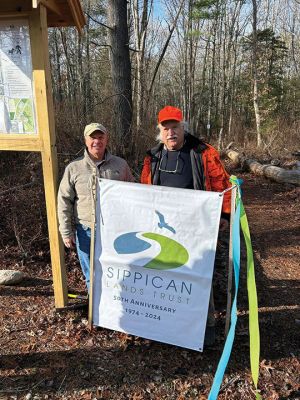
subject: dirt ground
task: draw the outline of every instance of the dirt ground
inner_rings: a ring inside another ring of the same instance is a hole
[[[0,269],[17,269],[26,273],[27,277],[19,286],[0,286],[0,399],[130,399],[134,400],[151,399],[206,399],[223,349],[226,299],[226,284],[227,244],[223,240],[218,250],[214,283],[216,296],[217,341],[215,346],[200,353],[99,328],[89,331],[87,325],[87,306],[60,312],[54,311],[54,300],[48,249],[42,248],[26,260],[21,260],[16,247],[4,246],[0,251]],[[290,185],[278,184],[243,173],[243,198],[249,221],[254,252],[259,306],[261,348],[259,388],[263,399],[300,399],[300,361],[299,356],[300,306],[299,260],[300,252],[300,190]],[[255,399],[250,373],[247,298],[245,265],[243,261],[238,302],[239,316],[235,342],[218,399]],[[84,286],[75,254],[70,252],[66,257],[68,269],[69,292],[84,294]]]

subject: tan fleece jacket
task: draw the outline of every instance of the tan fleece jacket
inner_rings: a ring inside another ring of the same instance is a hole
[[[58,209],[59,229],[63,238],[71,237],[74,233],[75,224],[80,224],[91,227],[92,198],[92,176],[95,175],[102,178],[123,181],[133,182],[134,180],[127,162],[123,159],[106,152],[104,161],[103,159],[98,167],[89,156],[89,152],[85,149],[84,155],[71,162],[66,168],[59,187],[58,196]]]

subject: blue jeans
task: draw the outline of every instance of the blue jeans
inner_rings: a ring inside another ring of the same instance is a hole
[[[86,226],[78,224],[76,227],[76,244],[77,252],[81,267],[83,273],[86,281],[86,285],[88,290],[90,285],[90,256],[91,234],[91,229]]]

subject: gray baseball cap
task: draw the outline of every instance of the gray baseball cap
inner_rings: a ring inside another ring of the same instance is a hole
[[[102,124],[98,123],[91,123],[87,125],[86,126],[84,130],[84,137],[90,136],[93,132],[98,131],[100,131],[106,134],[109,132],[107,130]]]

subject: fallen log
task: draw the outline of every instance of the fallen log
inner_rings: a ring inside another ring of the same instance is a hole
[[[296,185],[300,186],[300,169],[288,170],[275,166],[269,164],[263,165],[257,161],[253,159],[248,159],[244,156],[242,156],[235,150],[228,149],[224,152],[228,158],[233,161],[235,165],[241,165],[242,167],[259,176],[263,176],[277,182],[282,183],[287,183]]]
[[[243,162],[248,168],[252,172],[256,175],[264,176],[270,179],[280,183],[288,183],[300,186],[300,170],[286,170],[282,168],[270,165],[263,165],[255,160],[247,159]]]

